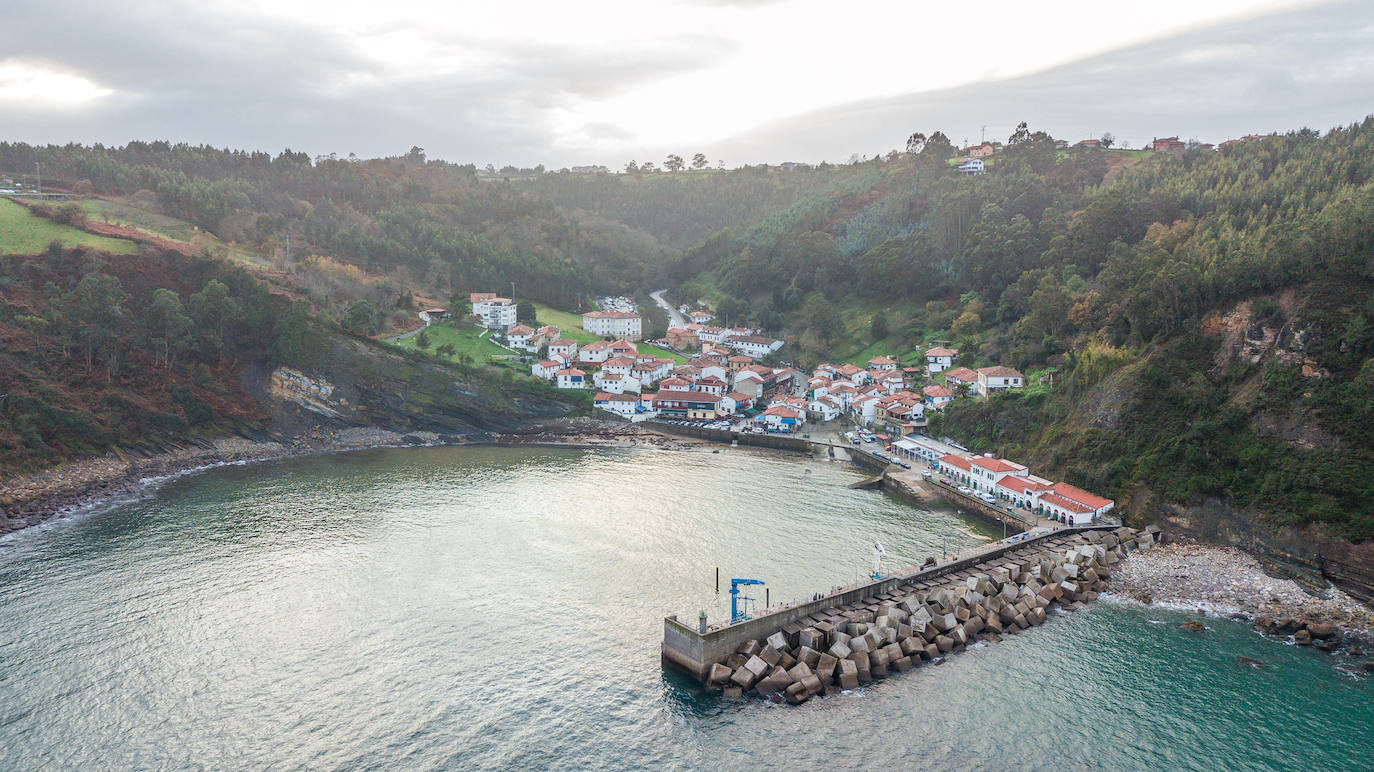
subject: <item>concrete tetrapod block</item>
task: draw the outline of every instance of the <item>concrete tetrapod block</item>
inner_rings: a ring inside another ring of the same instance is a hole
[[[736,652],[747,657],[754,655],[762,648],[757,640],[750,639],[743,642],[737,647]]]
[[[836,658],[828,654],[820,654],[817,665],[813,667],[813,671],[824,683],[833,680],[838,663]]]
[[[935,643],[929,643],[923,648],[922,655],[923,659],[932,660],[936,658],[940,655],[940,651],[938,647]]]
[[[1031,624],[1037,626],[1043,623],[1046,618],[1046,611],[1042,608],[1037,607],[1031,610],[1031,611],[1026,618]]]
[[[1024,630],[1029,627],[1029,623],[1025,615],[1019,612],[1014,618],[1013,624],[1015,625],[1018,630]]]
[[[805,688],[808,694],[813,696],[822,692],[824,687],[821,679],[815,675],[811,675],[801,681],[801,685]]]
[[[858,687],[858,672],[857,665],[851,660],[843,660],[839,662],[839,667],[837,679],[842,689],[853,689]]]
[[[828,653],[836,659],[841,660],[847,659],[851,655],[852,651],[846,644],[837,642],[828,649]]]
[[[867,636],[866,635],[851,639],[849,648],[855,653],[871,651],[872,647]]]
[[[953,639],[956,646],[965,646],[973,641],[967,633],[963,626],[959,626],[949,631],[949,637]]]
[[[744,663],[748,660],[748,656],[741,654],[735,653],[726,658],[725,665],[733,671],[743,666]]]
[[[814,667],[819,660],[821,653],[808,647],[803,647],[798,650],[796,657],[798,661],[804,663],[809,667]]]
[[[857,672],[858,674],[858,679],[860,684],[866,684],[872,681],[873,677],[871,667],[859,667]]]
[[[739,686],[725,686],[722,692],[722,696],[726,698],[741,698],[743,694],[743,688]]]
[[[781,654],[777,665],[786,669],[790,669],[797,661],[794,657],[787,653]]]
[[[721,663],[714,663],[707,673],[706,684],[713,686],[722,686],[730,681],[732,670]]]
[[[996,615],[992,615],[987,618],[985,625],[985,629],[992,634],[1000,634],[1003,630],[1003,624],[999,616]]]
[[[910,656],[903,656],[893,661],[892,666],[899,672],[907,672],[913,669],[914,665]]]
[[[898,646],[904,655],[908,655],[917,654],[923,647],[924,643],[921,639],[914,637],[910,637],[903,639]]]
[[[894,643],[884,646],[881,650],[886,656],[889,662],[889,663],[906,654],[900,645]]]
[[[768,697],[781,691],[794,682],[782,668],[776,668],[765,677],[756,682],[754,689],[760,696]]]
[[[786,635],[780,631],[768,637],[766,641],[767,645],[780,652],[789,648]]]
[[[797,705],[801,704],[809,699],[810,695],[803,684],[799,683],[794,683],[787,687],[785,693],[785,697],[790,704]]]
[[[824,648],[824,636],[819,630],[814,627],[809,627],[800,631],[798,635],[799,648],[809,648],[818,650]]]
[[[933,623],[934,627],[940,632],[946,632],[954,627],[958,624],[958,620],[953,613],[939,615],[934,618]]]
[[[746,667],[742,666],[732,673],[731,682],[743,689],[748,689],[758,680],[758,676]]]
[[[804,663],[799,662],[790,669],[787,673],[790,678],[794,681],[800,681],[807,677],[813,675],[813,670]]]
[[[760,658],[770,666],[776,666],[781,658],[781,652],[770,644],[762,649],[756,656]]]
[[[955,640],[945,635],[941,635],[937,637],[935,644],[941,653],[946,653],[952,650],[955,645]]]
[[[764,660],[757,656],[753,656],[743,665],[744,669],[754,674],[755,678],[760,678],[769,670],[769,666]]]

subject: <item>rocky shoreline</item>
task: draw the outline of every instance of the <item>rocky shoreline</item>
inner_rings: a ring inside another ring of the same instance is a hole
[[[1150,605],[1241,619],[1250,623],[1259,631],[1299,645],[1311,645],[1326,651],[1343,650],[1357,657],[1374,647],[1374,610],[1331,586],[1321,597],[1310,594],[1293,581],[1269,576],[1256,559],[1232,547],[1170,542],[1138,554],[1112,577],[1111,593]]]
[[[628,424],[613,424],[593,419],[575,419],[508,432],[443,435],[432,432],[401,432],[375,427],[353,427],[336,431],[319,431],[286,440],[255,440],[237,436],[221,438],[198,445],[146,455],[120,453],[65,463],[32,475],[19,475],[0,481],[0,536],[83,512],[113,501],[145,495],[176,476],[216,466],[366,449],[447,445],[520,445],[601,448],[649,446],[676,449],[698,446],[699,442],[663,434]]]

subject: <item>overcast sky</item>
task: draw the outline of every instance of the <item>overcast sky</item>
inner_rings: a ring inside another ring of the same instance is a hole
[[[1166,0],[1110,5],[1100,0],[927,5],[906,0],[620,0],[463,2],[304,0],[155,0],[91,3],[81,0],[9,0],[0,14],[0,138],[35,142],[169,140],[276,151],[286,147],[315,154],[394,155],[420,144],[431,156],[462,162],[550,166],[661,160],[667,152],[702,153],[728,163],[835,160],[894,149],[914,130],[944,129],[956,142],[986,136],[1004,140],[1019,119],[1069,140],[1111,132],[1137,146],[1154,136],[1177,135],[1214,141],[1253,132],[1350,123],[1374,111],[1374,3],[1363,0]]]

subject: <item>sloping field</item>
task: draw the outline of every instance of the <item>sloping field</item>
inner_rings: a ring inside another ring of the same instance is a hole
[[[7,199],[0,199],[0,253],[25,255],[42,253],[54,239],[66,247],[86,247],[116,254],[136,254],[139,248],[131,241],[94,235],[73,227],[56,223],[30,213],[24,206]]]

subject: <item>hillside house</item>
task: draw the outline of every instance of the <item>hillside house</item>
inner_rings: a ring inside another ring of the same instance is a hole
[[[871,371],[874,370],[890,370],[895,371],[898,367],[898,363],[894,360],[885,356],[876,356],[867,361],[867,369]]]
[[[578,344],[574,339],[568,338],[558,338],[549,342],[547,350],[550,358],[557,358],[570,362],[578,358]]]
[[[531,346],[531,340],[536,330],[521,324],[517,324],[507,329],[504,337],[507,346],[511,348],[532,352],[537,351],[537,346]]]
[[[792,408],[784,406],[771,406],[762,415],[762,420],[768,430],[781,433],[794,433],[803,423],[802,414]]]
[[[820,396],[812,399],[808,406],[808,416],[810,420],[823,422],[833,420],[841,416],[841,406],[838,401],[826,396]]]
[[[984,142],[982,144],[970,146],[964,149],[966,157],[970,159],[980,159],[988,157],[994,154],[995,150],[995,146],[991,143]]]
[[[924,387],[922,391],[926,405],[929,409],[942,410],[953,398],[953,391],[944,385],[934,384],[929,386]]]
[[[612,392],[598,392],[594,398],[594,407],[629,418],[638,413],[644,412],[638,394],[628,394]]]
[[[450,314],[446,309],[438,307],[421,310],[418,314],[419,318],[426,323],[426,325],[436,322],[442,319],[450,318]]]
[[[983,396],[989,396],[992,392],[1005,389],[1022,388],[1025,384],[1025,378],[1023,374],[1012,368],[1001,366],[981,368],[977,371],[977,391]]]
[[[596,341],[581,347],[577,352],[577,361],[589,364],[600,364],[613,357],[609,342],[603,341]],[[553,348],[552,343],[550,348]]]
[[[927,366],[927,371],[931,374],[935,374],[943,371],[951,367],[954,360],[959,354],[956,350],[940,347],[934,347],[927,350],[925,354]]]
[[[754,335],[741,335],[729,337],[727,344],[730,348],[751,357],[761,358],[781,348],[784,341]]]
[[[611,373],[601,370],[593,375],[593,386],[600,391],[618,394],[632,393],[639,394],[644,386],[640,380],[628,374],[616,373]]]
[[[489,293],[474,293],[472,297],[481,296],[485,299],[472,302],[473,315],[478,324],[492,330],[504,330],[516,324],[516,305],[513,300],[492,295],[488,297]]]
[[[971,176],[982,175],[986,173],[984,161],[980,158],[975,158],[963,162],[957,167],[959,172],[966,176]]]
[[[714,315],[706,311],[700,310],[696,310],[688,313],[688,317],[695,323],[700,324],[704,324],[714,319]]]
[[[968,393],[977,393],[978,375],[976,371],[963,367],[949,369],[945,373],[945,382],[956,394],[961,387],[966,389]]]
[[[586,387],[586,373],[576,368],[564,368],[555,372],[555,387],[562,389],[582,389]]]
[[[553,360],[545,360],[534,363],[531,368],[531,374],[535,377],[545,380],[550,380],[554,378],[557,371],[565,367],[564,363]]]
[[[663,340],[667,347],[679,351],[691,351],[698,350],[700,346],[700,340],[694,332],[680,328],[669,328]]]

